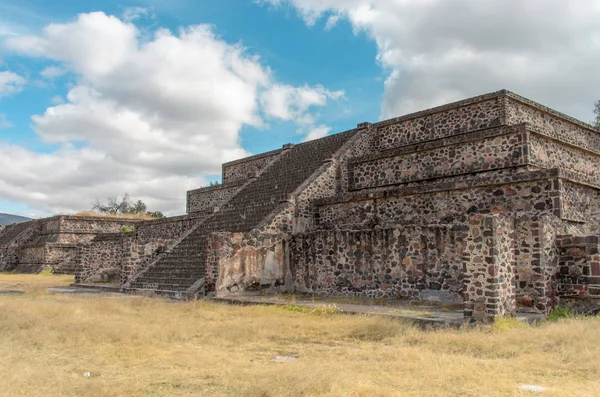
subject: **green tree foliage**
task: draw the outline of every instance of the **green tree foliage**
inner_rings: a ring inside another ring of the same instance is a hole
[[[122,197],[112,196],[114,197],[109,197],[105,200],[95,199],[92,209],[101,213],[119,215],[124,214],[147,215],[156,218],[162,218],[165,216],[159,211],[148,211],[147,206],[142,200],[133,201],[126,192]]]

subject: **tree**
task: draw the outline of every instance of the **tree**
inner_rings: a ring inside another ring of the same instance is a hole
[[[147,215],[156,218],[162,218],[165,216],[159,211],[147,211],[147,206],[143,201],[139,200],[133,202],[128,193],[126,193],[120,198],[116,196],[106,198],[106,201],[96,198],[94,203],[92,209],[102,213],[117,215],[129,214],[140,215]]]
[[[596,128],[600,129],[600,100],[599,100],[595,102],[594,113],[596,116],[596,117],[594,121],[594,126],[595,124]]]

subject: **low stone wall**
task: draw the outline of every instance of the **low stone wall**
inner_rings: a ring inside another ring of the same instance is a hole
[[[55,274],[74,274],[76,271],[76,264],[77,244],[72,244],[49,243],[51,244],[42,244],[23,246],[19,253],[19,263],[15,271],[23,273],[34,272],[38,272],[47,267]]]
[[[86,243],[92,240],[96,234],[103,233],[118,233],[123,226],[133,226],[140,222],[138,220],[118,218],[100,217],[68,216],[57,216],[39,220],[40,229],[36,243],[54,243],[71,244]]]
[[[463,226],[437,225],[419,226],[405,225],[387,229],[338,231],[324,231],[294,235],[290,241],[290,258],[296,291],[320,294],[361,296],[372,298],[409,298],[435,301],[445,303],[462,303],[462,252],[464,248],[464,230]]]
[[[121,272],[124,255],[123,248],[123,235],[119,233],[111,233],[109,234],[98,234],[89,244],[81,245],[78,250],[75,278],[75,283],[96,282],[111,282],[120,281]],[[112,280],[110,277],[102,278],[103,270],[108,270],[114,269]]]

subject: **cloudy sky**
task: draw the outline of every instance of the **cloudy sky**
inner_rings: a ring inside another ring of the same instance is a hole
[[[40,216],[86,210],[94,199],[127,193],[148,203],[150,207],[174,215],[185,212],[185,191],[218,179],[222,162],[352,128],[358,123],[388,118],[471,96],[506,88],[587,122],[593,118],[593,102],[600,98],[600,0],[204,0],[71,1],[51,2],[43,0],[0,0],[0,212]]]

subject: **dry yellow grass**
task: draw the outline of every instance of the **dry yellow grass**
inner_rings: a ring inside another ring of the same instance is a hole
[[[424,332],[400,322],[383,318],[298,312],[278,307],[236,307],[204,302],[170,302],[156,299],[127,297],[122,299],[44,294],[39,292],[41,287],[68,283],[70,279],[50,275],[26,276],[0,274],[0,289],[21,289],[28,292],[23,295],[0,295],[0,394],[8,396],[367,396],[600,396],[600,318],[569,320],[522,328],[486,328],[469,330]],[[548,388],[544,393],[535,393],[519,390],[518,385],[537,384]],[[280,363],[269,361],[279,355],[298,357],[295,361]],[[89,370],[91,377],[82,376]]]
[[[144,214],[112,214],[100,213],[92,211],[81,211],[73,215],[75,216],[86,217],[104,217],[121,219],[144,220],[149,220],[158,219],[151,216]]]

